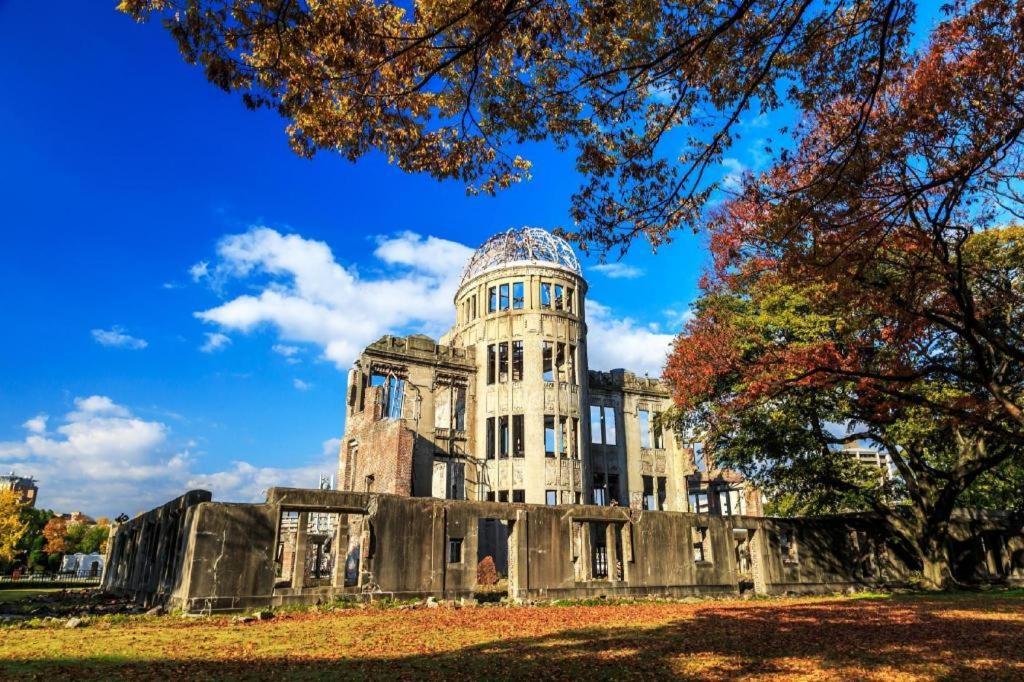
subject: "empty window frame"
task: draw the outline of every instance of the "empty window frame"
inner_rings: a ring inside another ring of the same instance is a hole
[[[507,490],[503,490],[498,492],[498,501],[505,503],[509,502],[509,494]]]
[[[640,444],[642,448],[650,448],[652,443],[651,432],[651,424],[650,411],[645,409],[638,410],[638,417],[640,433]]]
[[[489,502],[493,502],[497,500],[496,499],[495,491],[487,491],[485,495],[485,500]]]
[[[707,539],[707,527],[692,527],[693,549],[693,554],[695,563],[707,563],[711,561],[711,557]]]
[[[608,474],[607,479],[607,484],[609,503],[619,503],[621,499],[619,483],[619,474]]]
[[[709,508],[708,495],[707,490],[691,490],[689,494],[690,511],[696,513],[709,513]]]
[[[657,504],[657,500],[655,495],[654,480],[652,476],[642,475],[643,489],[643,508],[648,511],[655,511],[658,509]]]
[[[569,356],[568,348],[567,344],[559,342],[555,344],[555,365],[557,369],[557,374],[560,382],[569,383],[572,381],[571,376],[571,360]]]
[[[510,306],[510,284],[501,284],[499,287],[499,310],[508,310]]]
[[[602,523],[591,523],[592,569],[592,577],[595,579],[608,579],[607,524]]]
[[[798,557],[796,544],[793,532],[789,530],[779,532],[779,545],[781,557],[784,564],[794,564],[798,563]]]
[[[374,387],[382,387],[379,397],[381,403],[380,418],[385,419],[401,419],[404,396],[404,380],[393,374],[387,374],[373,373],[370,379],[370,385]]]
[[[575,453],[574,438],[574,421],[567,417],[563,416],[559,418],[559,452],[563,458],[570,457]]]
[[[545,490],[545,500],[547,505],[553,506],[558,504],[557,497],[557,490]]]
[[[454,410],[453,419],[454,429],[458,431],[465,431],[466,397],[466,388],[462,386],[453,387],[454,403]]]
[[[518,340],[511,343],[512,354],[511,359],[511,377],[512,381],[521,381],[523,377],[524,357],[524,341]]]
[[[666,477],[656,477],[657,491],[657,500],[658,510],[665,510],[667,501],[667,481]]]
[[[512,285],[512,308],[518,310],[525,308],[525,299],[524,282],[514,282]]]
[[[508,416],[502,416],[498,418],[499,452],[499,457],[503,459],[509,457],[510,445],[509,418]]]
[[[719,491],[719,505],[722,516],[737,515],[745,514],[742,492],[737,489],[728,489]]]
[[[602,482],[595,481],[595,484],[593,490],[593,504],[600,506],[605,506],[608,504],[607,497],[607,491]]]
[[[520,458],[525,457],[524,415],[512,415],[512,456]]]
[[[653,447],[659,449],[664,449],[664,433],[661,421],[661,413],[657,412],[654,412],[653,417]]]
[[[486,420],[486,455],[487,459],[495,459],[495,417],[488,417]]]
[[[498,306],[498,295],[496,285],[488,288],[488,313],[492,313],[496,311]]]
[[[495,384],[497,357],[497,351],[495,343],[487,346],[487,385]]]
[[[564,294],[564,286],[560,284],[556,284],[554,287],[554,309],[559,310],[563,310],[565,301]]]
[[[590,405],[590,422],[591,444],[602,444],[603,440],[602,415],[601,407],[597,405]]]
[[[462,563],[463,559],[463,538],[450,538],[448,542],[448,564]]]
[[[469,305],[470,319],[477,319],[477,297],[475,293],[469,297]]]
[[[593,444],[616,445],[615,411],[614,407],[606,406],[591,405],[591,439]]]
[[[565,309],[568,312],[573,312],[574,308],[574,290],[571,286],[566,288]]]
[[[542,341],[542,362],[543,380],[546,382],[554,382],[553,348],[553,343],[548,341]]]
[[[509,372],[509,342],[500,342],[498,345],[498,381],[505,384],[508,380]]]
[[[551,308],[552,299],[551,294],[551,283],[540,283],[540,303],[542,308]]]
[[[512,503],[525,503],[525,490],[518,489],[512,491]]]
[[[545,453],[546,457],[554,457],[556,450],[555,416],[550,415],[544,415],[544,435]]]

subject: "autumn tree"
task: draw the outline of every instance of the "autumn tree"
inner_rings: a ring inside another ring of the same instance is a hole
[[[21,514],[23,506],[19,492],[12,490],[0,490],[0,563],[7,563],[13,561],[16,555],[16,549],[27,528],[27,524],[22,519]]]
[[[840,98],[808,120],[799,146],[758,179],[749,176],[740,196],[722,206],[709,226],[714,264],[694,319],[677,342],[668,369],[680,407],[692,410],[722,453],[737,455],[755,475],[807,475],[835,492],[863,493],[833,446],[862,436],[881,444],[892,457],[909,505],[896,510],[876,491],[863,499],[881,511],[893,530],[918,554],[927,581],[939,586],[951,580],[946,549],[951,514],[963,495],[990,472],[1021,464],[1024,441],[1024,230],[1011,224],[1023,216],[1021,134],[1024,129],[1024,23],[1018,6],[995,1],[956,6],[960,13],[937,28],[923,53],[902,65],[900,75],[880,89],[856,146],[846,144],[849,118],[861,110],[855,98]],[[852,423],[853,432],[836,434],[829,422]],[[760,456],[738,456],[740,444]]]
[[[240,94],[248,106],[273,108],[287,120],[291,145],[302,156],[329,149],[354,160],[376,149],[402,169],[465,182],[471,192],[493,192],[530,177],[531,161],[520,155],[522,143],[545,139],[574,154],[583,181],[571,204],[581,246],[623,247],[640,234],[657,246],[679,225],[697,226],[715,184],[709,181],[723,155],[743,134],[743,121],[787,105],[801,111],[842,97],[851,102],[847,144],[855,144],[882,85],[898,74],[907,48],[916,5],[910,0],[735,0],[724,2],[622,2],[611,0],[418,0],[412,3],[371,0],[329,0],[317,3],[270,0],[122,0],[118,8],[140,20],[160,16],[188,62],[201,65],[212,84]]]
[[[43,536],[46,541],[45,551],[49,554],[62,554],[68,551],[67,535],[68,531],[68,527],[67,520],[60,516],[54,516],[48,520],[43,530]]]

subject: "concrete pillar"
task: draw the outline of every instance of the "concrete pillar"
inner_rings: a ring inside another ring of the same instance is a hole
[[[608,566],[608,580],[615,583],[618,579],[618,574],[617,567],[619,559],[617,548],[617,540],[616,533],[618,529],[618,525],[613,523],[608,523],[605,529]]]
[[[753,580],[755,594],[759,595],[768,594],[768,569],[769,563],[767,538],[765,526],[759,526],[756,530],[748,528],[748,546],[750,555],[751,573]]]
[[[528,564],[528,548],[527,511],[518,510],[509,535],[508,580],[510,598],[524,598],[529,585]]]
[[[335,556],[331,583],[333,587],[344,587],[345,582],[346,566],[349,543],[349,535],[348,516],[345,514],[338,514],[338,523],[333,543]]]
[[[298,522],[295,535],[294,552],[291,581],[291,588],[298,589],[304,587],[306,554],[308,523],[308,512],[300,512],[298,516]]]

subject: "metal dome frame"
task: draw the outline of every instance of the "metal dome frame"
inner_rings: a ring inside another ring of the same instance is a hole
[[[571,271],[578,275],[583,276],[581,266],[570,244],[565,240],[541,228],[523,227],[509,229],[494,235],[487,240],[476,250],[464,269],[460,283],[460,287],[479,275],[488,271],[514,264],[552,264]]]

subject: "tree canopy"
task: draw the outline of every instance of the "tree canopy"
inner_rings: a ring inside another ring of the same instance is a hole
[[[860,110],[855,99],[841,98],[818,112],[796,148],[758,178],[748,177],[740,195],[719,207],[709,224],[713,261],[695,317],[678,340],[667,368],[680,407],[692,410],[727,458],[746,459],[747,469],[776,481],[818,480],[834,496],[853,494],[884,512],[893,492],[865,486],[834,446],[863,436],[883,446],[895,462],[911,518],[888,515],[896,530],[919,550],[930,578],[940,583],[950,514],[963,494],[996,468],[1020,466],[1024,434],[1024,228],[1013,224],[1022,214],[1021,132],[1024,128],[1024,23],[1018,6],[985,1],[955,6],[959,14],[938,26],[922,53],[902,66],[899,77],[882,85],[856,146],[846,146],[849,118]],[[855,432],[836,434],[828,423],[852,424]]]
[[[679,226],[697,227],[712,191],[715,165],[742,134],[743,121],[787,105],[799,112],[813,112],[825,102],[846,101],[846,147],[856,147],[882,87],[898,75],[906,62],[915,5],[909,0],[759,0],[643,2],[544,0],[418,0],[408,3],[367,0],[121,0],[120,9],[138,19],[160,16],[188,62],[202,65],[209,80],[225,90],[240,92],[247,106],[273,108],[287,120],[292,147],[303,156],[333,149],[354,160],[375,149],[401,168],[465,182],[471,192],[493,192],[530,177],[531,162],[520,154],[522,143],[545,139],[573,153],[583,182],[572,199],[573,235],[584,248],[625,247],[640,234],[657,247]]]

